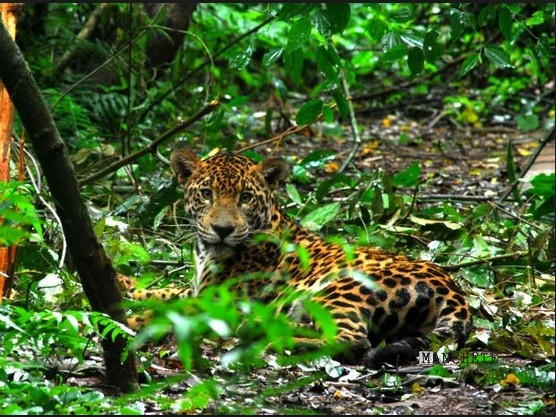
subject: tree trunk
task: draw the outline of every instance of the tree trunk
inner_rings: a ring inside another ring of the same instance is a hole
[[[107,314],[115,320],[124,323],[126,318],[125,313],[121,305],[122,297],[116,282],[116,273],[102,246],[94,232],[87,209],[81,198],[74,169],[69,159],[67,149],[62,140],[23,55],[4,26],[0,25],[0,78],[9,94],[28,135],[45,176],[61,222],[71,258],[80,277],[85,295],[89,300],[93,310]],[[122,364],[121,356],[125,348],[125,340],[119,337],[113,342],[109,336],[102,339],[107,383],[117,386],[124,392],[133,391],[137,386],[137,374],[134,355],[130,353]]]
[[[13,107],[8,92],[0,81],[0,181],[6,182],[10,181],[10,157],[13,115]],[[0,247],[0,303],[4,295],[8,295],[12,283],[17,246],[15,244],[7,247]],[[17,16],[22,6],[20,3],[6,3],[0,5],[0,20],[5,26],[12,39],[15,39]],[[0,218],[0,225],[4,220]]]

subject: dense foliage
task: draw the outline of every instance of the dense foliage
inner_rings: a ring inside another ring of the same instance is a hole
[[[554,299],[554,174],[536,176],[525,191],[518,187],[503,199],[502,195],[519,175],[511,142],[499,144],[506,161],[497,192],[475,200],[419,200],[419,191],[434,182],[422,161],[415,160],[393,171],[362,169],[355,155],[372,153],[378,145],[365,120],[377,119],[386,130],[391,113],[418,120],[444,117],[449,128],[501,127],[534,134],[554,127],[554,4],[360,3],[293,4],[217,3],[196,5],[188,31],[174,31],[167,26],[168,7],[149,14],[138,4],[51,3],[26,5],[18,28],[18,42],[50,106],[57,125],[71,155],[97,233],[118,271],[138,278],[146,285],[187,284],[192,276],[191,237],[179,203],[180,193],[165,160],[180,142],[205,155],[214,149],[243,150],[258,161],[279,149],[291,166],[291,176],[279,197],[287,212],[306,226],[346,245],[369,244],[450,265],[467,292],[477,318],[473,346],[534,361],[534,367],[505,362],[467,371],[466,378],[481,386],[501,383],[516,374],[522,385],[548,391],[554,387]],[[145,412],[145,395],[160,391],[191,376],[148,382],[141,394],[116,399],[70,384],[72,373],[86,368],[99,355],[97,325],[102,323],[107,334],[125,334],[141,357],[142,373],[160,358],[169,359],[166,351],[146,349],[172,329],[177,343],[175,360],[199,380],[178,398],[148,395],[157,409],[186,412],[205,409],[229,381],[243,381],[251,371],[267,365],[262,354],[270,344],[277,363],[284,365],[321,357],[330,352],[316,352],[309,356],[290,355],[294,332],[286,316],[274,314],[275,307],[239,298],[224,285],[198,298],[170,303],[144,302],[158,314],[152,324],[135,338],[125,328],[96,313],[87,313],[88,305],[66,253],[64,237],[31,151],[19,155],[19,143],[14,142],[14,179],[19,158],[27,157],[26,180],[0,184],[0,245],[18,244],[17,282],[10,300],[0,306],[0,414],[137,413]],[[220,101],[214,111],[145,155],[97,178],[93,174],[126,156],[147,148],[177,123],[198,112],[212,100]],[[184,34],[181,46],[168,62],[152,67],[148,47],[155,34],[169,35]],[[217,365],[229,371],[225,380],[212,377],[201,339],[235,341]],[[426,140],[400,128],[395,146],[404,147]],[[302,382],[281,388],[284,392],[333,374],[312,370]],[[315,305],[308,305],[330,337],[329,317]],[[545,412],[545,403],[537,399],[518,412]],[[100,16],[86,37],[79,34],[98,10]],[[267,390],[254,395],[260,403],[277,391]],[[221,412],[253,411],[239,405]],[[451,371],[434,369],[445,377],[459,377]],[[21,137],[21,126],[16,118],[13,131]],[[62,66],[62,56],[71,51],[71,59]],[[387,384],[378,380],[376,390]]]

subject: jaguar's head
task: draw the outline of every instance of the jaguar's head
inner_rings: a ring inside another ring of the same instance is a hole
[[[259,164],[244,156],[236,154],[218,154],[203,160],[185,148],[174,152],[171,157],[171,166],[177,176],[178,182],[183,188],[186,212],[191,226],[196,234],[200,248],[217,260],[222,260],[232,256],[250,244],[254,235],[268,230],[271,226],[271,218],[277,208],[273,193],[287,174],[287,164],[279,158],[271,158]]]

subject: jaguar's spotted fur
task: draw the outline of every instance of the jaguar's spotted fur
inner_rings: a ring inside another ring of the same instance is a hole
[[[202,291],[206,286],[239,277],[261,273],[256,279],[246,280],[236,288],[247,292],[250,297],[266,300],[273,299],[283,292],[284,288],[310,291],[312,297],[330,311],[338,327],[337,341],[349,343],[349,356],[370,367],[380,366],[383,362],[400,363],[412,360],[428,345],[428,336],[433,333],[441,340],[452,340],[460,345],[464,343],[472,327],[472,318],[464,293],[441,267],[429,262],[413,260],[367,247],[360,247],[349,257],[340,245],[328,242],[289,219],[277,205],[273,192],[288,173],[286,165],[281,159],[271,159],[259,164],[244,156],[233,154],[218,154],[203,161],[187,149],[173,152],[171,164],[184,191],[186,212],[197,239],[195,254],[197,267],[194,291]],[[176,289],[136,292],[138,298],[153,296],[161,298],[178,295]],[[309,256],[309,265],[303,267],[297,249],[302,247]],[[303,312],[295,305],[289,313],[303,321]],[[361,275],[369,278],[375,285],[369,285]],[[377,347],[383,339],[387,345]]]

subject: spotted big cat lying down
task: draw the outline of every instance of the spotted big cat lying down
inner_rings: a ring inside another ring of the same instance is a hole
[[[186,215],[196,238],[194,292],[201,292],[209,286],[257,273],[257,278],[243,281],[235,288],[253,299],[265,301],[272,300],[291,290],[309,292],[312,300],[318,302],[329,311],[337,326],[337,341],[347,345],[347,350],[341,357],[344,361],[360,363],[374,369],[384,363],[399,364],[415,360],[419,351],[428,349],[430,334],[439,340],[455,342],[461,346],[466,340],[472,328],[472,318],[464,292],[440,266],[430,262],[413,260],[369,247],[359,247],[348,257],[340,245],[329,242],[290,219],[278,205],[274,193],[288,173],[287,166],[281,159],[271,158],[259,164],[240,154],[217,154],[203,160],[187,149],[174,151],[171,157],[171,165],[183,190]],[[138,298],[156,297],[165,299],[178,294],[177,290],[134,290],[132,282],[128,290]],[[308,265],[303,265],[297,251],[284,249],[301,247],[308,256]],[[298,307],[292,306],[291,315],[302,322],[308,322]]]

